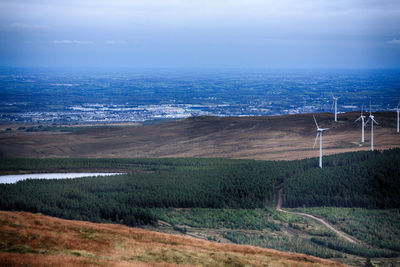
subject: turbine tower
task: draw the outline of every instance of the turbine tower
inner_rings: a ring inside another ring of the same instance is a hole
[[[322,136],[323,132],[329,129],[330,128],[319,128],[319,127],[316,120],[314,114],[313,116],[317,129],[317,133],[313,148],[315,148],[316,143],[318,139],[319,136],[320,140],[320,148],[319,163],[319,167],[322,168]]]
[[[337,121],[337,99],[338,101],[339,97],[334,97],[333,93],[331,92],[332,97],[334,102],[333,105],[334,103],[334,117],[336,123]]]
[[[374,123],[378,125],[380,124],[376,122],[373,115],[372,116],[371,107],[370,105],[370,113],[369,118],[366,123],[367,125],[370,120],[371,122],[371,151],[374,151],[374,146],[373,141],[374,143],[373,136],[373,125]]]
[[[363,115],[363,107],[362,105],[361,113],[360,117],[357,117],[359,118],[354,121],[356,122],[361,119],[362,125],[362,136],[361,141],[362,143],[366,142],[364,140],[364,136],[365,120],[366,116]]]
[[[399,110],[400,100],[399,102],[396,109],[397,113],[397,133],[399,133],[399,116],[400,108]]]

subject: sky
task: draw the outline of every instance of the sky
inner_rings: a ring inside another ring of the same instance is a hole
[[[400,0],[394,0],[190,0],[1,0],[0,5],[0,66],[39,67],[121,67],[148,68],[351,68],[400,68]]]

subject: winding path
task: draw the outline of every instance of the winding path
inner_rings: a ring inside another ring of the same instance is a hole
[[[281,209],[282,201],[282,189],[280,189],[278,195],[279,196],[278,201],[276,208],[277,211],[280,211],[285,213],[297,215],[311,218],[321,223],[334,232],[339,236],[352,243],[357,243],[357,242],[346,235],[342,232],[336,229],[327,222],[324,220],[315,216],[306,213],[296,212],[292,212],[284,210]]]

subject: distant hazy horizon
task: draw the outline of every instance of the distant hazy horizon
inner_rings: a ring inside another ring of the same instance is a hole
[[[375,67],[371,66],[359,67],[309,67],[276,67],[272,68],[268,67],[218,67],[206,66],[200,67],[196,66],[180,67],[169,66],[167,67],[158,67],[122,66],[72,66],[74,65],[66,66],[53,66],[31,65],[0,65],[0,67],[4,70],[9,69],[32,70],[41,70],[71,71],[71,72],[76,71],[103,72],[103,71],[110,72],[159,72],[166,71],[189,72],[193,71],[196,72],[210,72],[214,73],[223,72],[280,72],[286,72],[311,71],[309,72],[318,71],[388,71],[392,70],[396,71],[400,70],[400,66],[388,67]]]
[[[257,116],[291,114],[332,111],[332,93],[339,97],[338,108],[340,112],[360,110],[364,104],[364,110],[369,109],[369,101],[373,111],[393,109],[398,103],[400,95],[400,69],[392,70],[259,70],[228,70],[158,69],[136,70],[128,69],[121,70],[99,69],[9,68],[0,68],[0,107],[0,121],[48,123],[139,122],[157,119],[175,119],[202,115],[225,116],[242,116],[246,115]]]

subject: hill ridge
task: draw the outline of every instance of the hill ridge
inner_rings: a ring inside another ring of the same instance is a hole
[[[194,157],[217,157],[268,160],[290,160],[314,157],[318,156],[318,152],[312,148],[315,136],[315,125],[311,114],[297,114],[295,115],[232,117],[216,117],[208,116],[194,117],[147,126],[107,127],[94,127],[63,134],[50,131],[41,131],[33,133],[18,131],[4,132],[0,133],[0,157],[86,157],[103,158],[110,157],[129,158]],[[335,123],[332,114],[328,113],[315,114],[320,125],[331,129],[324,135],[324,154],[334,154],[352,151],[369,150],[369,129],[366,129],[366,143],[360,143],[361,135],[361,125],[353,121],[359,116],[358,112],[339,114],[339,121]],[[375,112],[375,119],[381,124],[375,127],[374,145],[376,149],[386,149],[400,146],[400,139],[395,128],[396,118],[394,112]]]
[[[348,266],[343,264],[302,254],[282,252],[274,250],[243,245],[221,244],[211,242],[190,237],[173,235],[113,224],[102,224],[80,221],[68,220],[24,212],[12,212],[0,211],[0,263],[6,265],[52,266],[57,265],[72,265],[76,266],[105,264],[109,266],[148,266],[183,266],[219,266],[223,265],[232,266],[242,266],[246,265],[257,266],[282,266]]]

